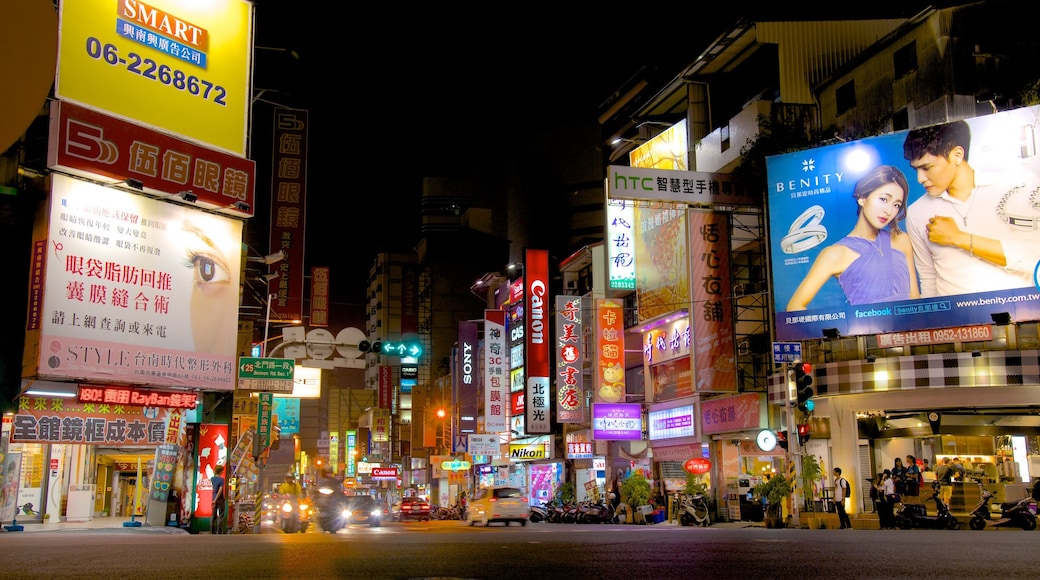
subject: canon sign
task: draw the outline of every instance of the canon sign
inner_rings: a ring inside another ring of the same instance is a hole
[[[525,252],[525,299],[527,326],[524,341],[526,388],[525,431],[530,434],[551,433],[551,410],[552,394],[550,386],[550,349],[547,337],[549,329],[546,315],[548,296],[549,265],[547,251],[530,249]]]

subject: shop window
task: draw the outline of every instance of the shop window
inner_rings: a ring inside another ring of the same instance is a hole
[[[1040,323],[1034,322],[1017,324],[1017,348],[1022,349],[1035,349],[1040,348],[1040,334],[1037,333],[1040,328]]]

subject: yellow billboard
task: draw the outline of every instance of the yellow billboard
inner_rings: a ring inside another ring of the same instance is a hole
[[[244,0],[149,0],[149,4],[136,0],[64,0],[60,7],[58,70],[55,88],[57,97],[114,114],[130,121],[165,131],[242,156],[246,154],[252,39],[252,4]]]

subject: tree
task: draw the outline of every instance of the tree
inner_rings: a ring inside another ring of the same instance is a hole
[[[815,504],[811,492],[813,488],[813,484],[821,479],[822,473],[821,467],[815,455],[806,452],[802,457],[802,495],[805,501],[805,511],[815,511]]]
[[[783,504],[787,498],[791,495],[792,489],[789,483],[783,475],[777,474],[771,477],[767,480],[756,485],[753,491],[755,496],[760,498],[764,497],[768,500],[766,515],[769,518],[781,519]]]
[[[622,500],[630,506],[635,507],[649,504],[651,489],[650,483],[642,473],[636,471],[621,484]]]

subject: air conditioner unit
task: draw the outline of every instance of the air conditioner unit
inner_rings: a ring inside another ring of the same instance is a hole
[[[750,346],[749,341],[744,341],[739,342],[738,347],[738,355],[746,355],[750,354]]]
[[[578,280],[573,279],[571,280],[566,280],[564,286],[566,291],[576,291],[578,287]]]
[[[743,284],[738,284],[734,286],[734,293],[736,297],[744,296],[745,292],[745,290]]]

